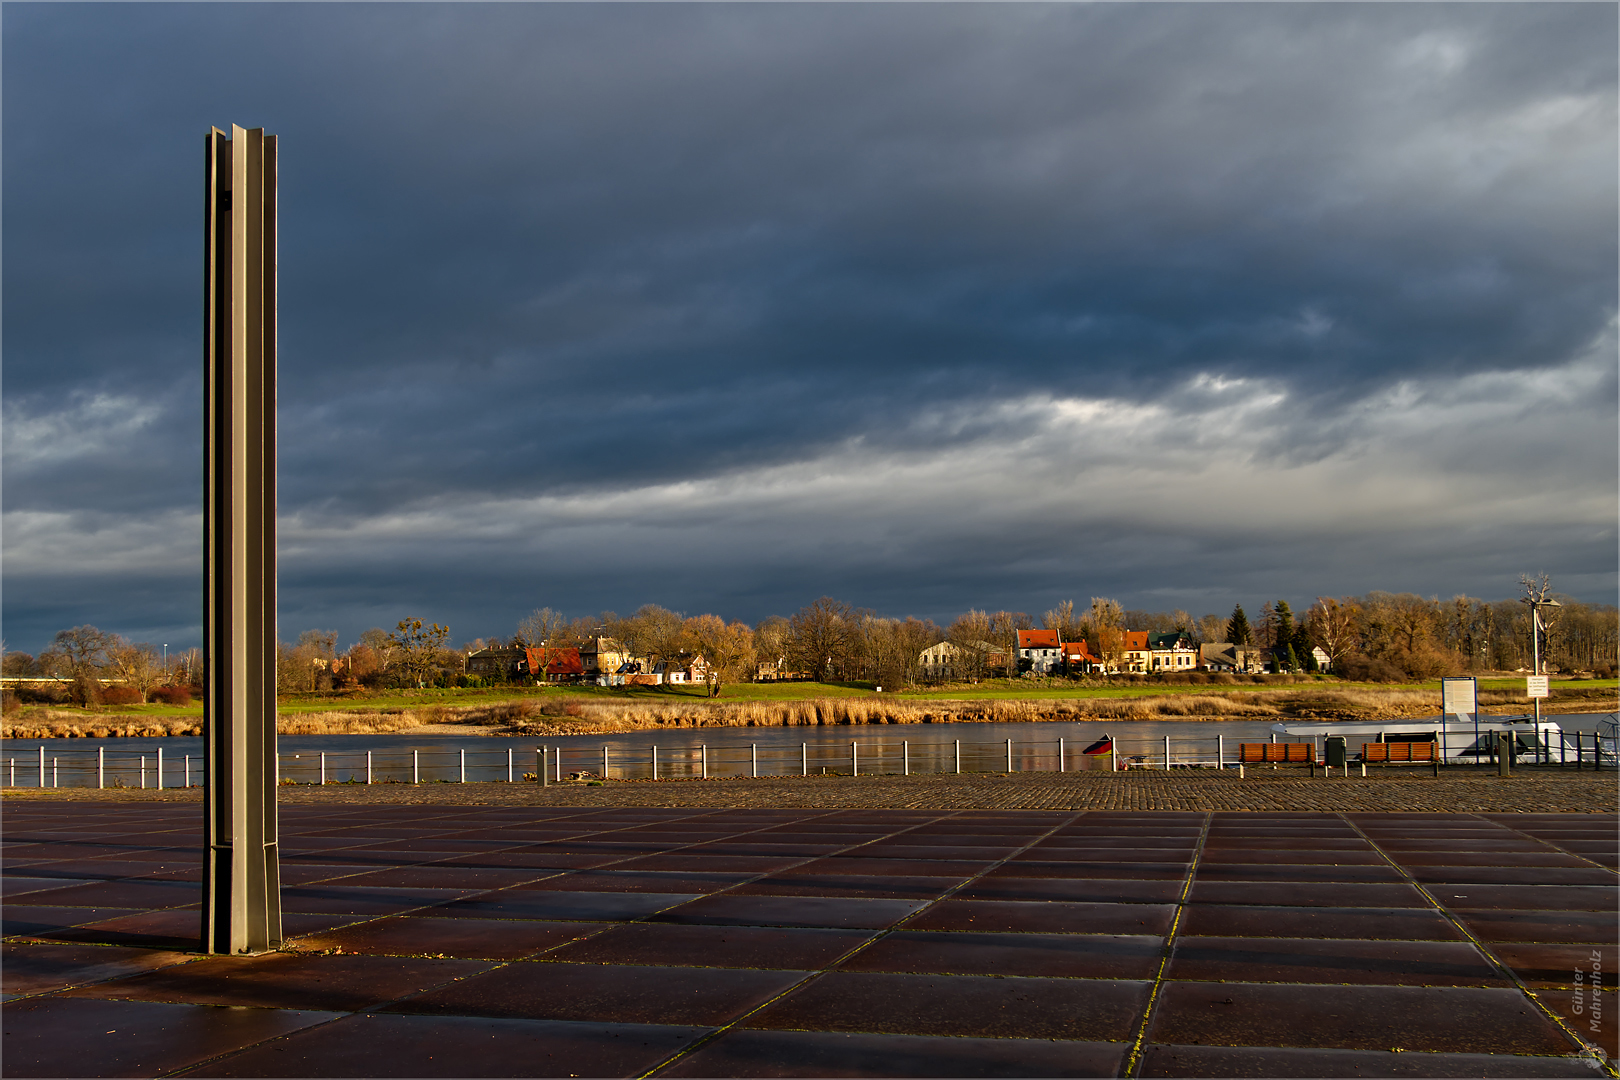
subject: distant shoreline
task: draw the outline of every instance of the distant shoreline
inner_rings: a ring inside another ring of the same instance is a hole
[[[1437,716],[1437,695],[1426,691],[1324,690],[1289,687],[1217,692],[1171,692],[1126,697],[927,699],[874,696],[782,701],[715,700],[659,703],[627,702],[610,699],[546,702],[528,699],[469,706],[426,705],[418,708],[338,709],[322,712],[283,712],[278,719],[278,735],[409,735],[484,737],[555,737],[724,728],[850,728],[977,723],[1316,721],[1420,721]],[[41,707],[22,711],[0,724],[0,737],[11,739],[89,739],[200,736],[202,717],[89,713]],[[1620,700],[1582,695],[1546,700],[1542,712],[1546,716],[1620,712]],[[1481,715],[1521,715],[1532,711],[1528,703],[1482,703]]]

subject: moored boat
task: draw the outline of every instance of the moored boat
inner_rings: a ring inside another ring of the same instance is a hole
[[[1512,733],[1515,757],[1521,761],[1552,764],[1599,761],[1610,768],[1617,763],[1614,719],[1601,723],[1599,732],[1565,731],[1555,719],[1544,716],[1538,723],[1533,715],[1480,715],[1476,717],[1440,716],[1416,720],[1326,721],[1283,721],[1271,726],[1276,736],[1299,741],[1311,740],[1318,748],[1318,758],[1327,736],[1344,736],[1349,761],[1363,760],[1363,745],[1371,743],[1437,743],[1439,760],[1460,763],[1491,761],[1498,732]]]

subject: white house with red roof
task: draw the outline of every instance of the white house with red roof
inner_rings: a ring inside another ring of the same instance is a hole
[[[1062,662],[1062,646],[1059,630],[1054,629],[1018,630],[1018,643],[1020,667],[1038,674],[1049,674],[1058,669]]]

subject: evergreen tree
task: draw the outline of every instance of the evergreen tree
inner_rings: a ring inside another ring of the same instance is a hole
[[[1228,642],[1237,645],[1249,645],[1251,638],[1251,633],[1247,617],[1240,604],[1235,606],[1226,628]]]
[[[1275,605],[1273,611],[1274,628],[1273,637],[1273,647],[1280,657],[1289,654],[1297,657],[1298,650],[1294,648],[1297,633],[1290,605],[1284,600],[1278,600]],[[1297,667],[1297,662],[1289,668]]]
[[[1291,643],[1286,648],[1282,655],[1281,662],[1282,671],[1293,672],[1299,669],[1300,663]]]

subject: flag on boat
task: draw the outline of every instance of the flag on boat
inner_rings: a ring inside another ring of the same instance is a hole
[[[1101,755],[1110,753],[1113,748],[1113,743],[1111,735],[1105,734],[1102,738],[1096,741],[1082,751],[1083,755]]]

